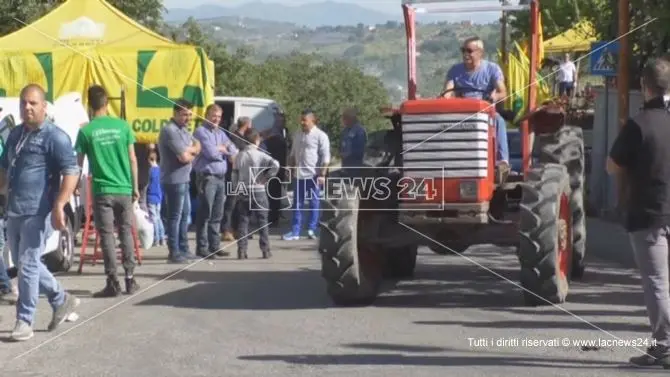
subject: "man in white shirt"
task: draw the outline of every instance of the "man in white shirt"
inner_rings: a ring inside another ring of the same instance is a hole
[[[571,97],[577,80],[577,70],[575,65],[570,59],[570,55],[566,53],[564,59],[564,61],[560,64],[558,72],[559,92],[559,96],[568,95],[566,96]]]
[[[292,148],[289,154],[289,164],[294,172],[295,184],[294,189],[292,230],[281,238],[287,241],[299,240],[302,229],[302,209],[305,198],[310,204],[310,216],[307,234],[310,239],[315,239],[319,220],[320,188],[325,184],[325,178],[330,161],[330,143],[328,135],[317,126],[315,114],[310,110],[305,110],[302,114],[301,123],[302,129],[294,133]]]

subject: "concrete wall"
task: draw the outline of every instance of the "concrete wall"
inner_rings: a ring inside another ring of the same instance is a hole
[[[610,89],[606,99],[604,88],[595,88],[596,97],[591,158],[591,166],[589,178],[589,203],[600,212],[608,212],[614,209],[616,205],[616,191],[615,180],[606,173],[606,160],[610,149],[619,131],[618,116],[618,92],[614,89]],[[629,99],[629,113],[631,117],[638,113],[643,102],[639,91],[631,91]]]

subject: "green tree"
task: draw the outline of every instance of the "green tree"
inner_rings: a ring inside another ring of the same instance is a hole
[[[340,140],[342,111],[345,107],[354,106],[359,110],[362,122],[370,132],[387,126],[388,122],[380,116],[379,108],[389,104],[388,94],[381,81],[375,77],[367,76],[359,69],[345,60],[325,59],[315,54],[306,54],[295,52],[287,56],[269,58],[261,64],[252,64],[251,59],[254,55],[253,49],[246,47],[239,48],[233,52],[228,51],[226,46],[206,37],[195,20],[189,20],[180,28],[186,32],[186,42],[203,47],[209,56],[215,63],[217,95],[272,98],[282,105],[287,115],[289,129],[296,130],[299,123],[299,115],[305,108],[310,108],[317,114],[320,124],[330,136],[333,149],[337,151]]]
[[[64,2],[66,0],[0,0],[0,36],[5,35],[20,29],[42,17],[49,12]],[[111,4],[128,16],[146,26],[154,30],[158,30],[162,24],[162,14],[165,9],[161,0],[106,0]]]
[[[670,8],[665,0],[630,0],[630,30],[636,30],[628,35],[631,47],[630,83],[632,88],[639,88],[639,72],[649,58],[667,54],[670,50],[670,27]],[[542,0],[540,8],[543,19],[543,30],[545,40],[572,28],[578,21],[587,20],[593,24],[595,31],[595,37],[604,41],[617,39],[620,35],[618,28],[618,0]],[[512,36],[513,40],[521,40],[528,37],[530,29],[528,11],[522,12],[511,12],[510,25],[513,29]],[[528,0],[521,0],[526,4]]]
[[[545,40],[549,39],[569,29],[583,19],[593,19],[592,15],[598,14],[601,20],[607,20],[606,14],[600,13],[605,10],[602,4],[610,0],[542,0],[540,6],[540,10],[542,17],[543,35]],[[523,40],[529,38],[530,28],[530,16],[528,11],[517,11],[510,12],[508,20],[512,30],[511,34],[512,40]],[[519,4],[528,4],[530,0],[520,0]]]

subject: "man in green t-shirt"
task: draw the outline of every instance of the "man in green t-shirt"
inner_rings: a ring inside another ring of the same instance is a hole
[[[116,224],[118,228],[121,243],[122,259],[125,272],[125,290],[129,295],[140,289],[133,276],[135,263],[134,242],[132,234],[133,210],[133,202],[138,199],[137,168],[137,160],[134,147],[135,139],[131,128],[125,120],[109,116],[107,111],[108,97],[104,87],[93,85],[88,90],[88,102],[92,115],[92,120],[79,131],[75,146],[78,156],[79,166],[83,165],[84,157],[88,158],[90,172],[92,179],[93,208],[96,228],[99,235],[107,279],[105,288],[94,294],[94,297],[116,297],[122,292],[117,276],[116,243],[114,233]]]

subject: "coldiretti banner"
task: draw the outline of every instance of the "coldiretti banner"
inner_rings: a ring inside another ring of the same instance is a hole
[[[16,97],[27,83],[38,83],[46,89],[48,100],[52,101],[65,93],[75,91],[84,94],[90,85],[97,84],[104,86],[111,97],[120,97],[123,89],[125,93],[126,117],[140,143],[154,143],[162,126],[168,122],[172,115],[174,102],[183,97],[194,104],[194,121],[191,127],[192,131],[204,115],[204,108],[213,101],[213,87],[208,70],[208,59],[200,48],[176,46],[156,49],[130,49],[126,50],[98,48],[88,50],[85,55],[65,49],[41,53],[28,53],[0,55],[0,96]],[[114,116],[121,116],[121,100],[111,100],[110,110]]]
[[[99,50],[95,65],[92,60],[89,65],[87,82],[103,85],[111,95],[118,96],[125,87],[127,119],[136,135],[138,142],[151,143],[156,141],[159,131],[172,117],[174,102],[180,98],[184,98],[194,104],[194,121],[191,125],[191,131],[196,127],[204,116],[204,110],[213,100],[213,89],[208,79],[207,60],[201,49],[185,48],[153,49],[139,50],[123,53],[115,53]],[[115,101],[112,106],[117,114],[121,112],[120,101]],[[70,80],[64,77],[63,81]]]

